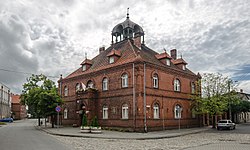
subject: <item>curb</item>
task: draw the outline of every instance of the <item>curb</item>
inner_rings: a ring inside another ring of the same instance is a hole
[[[36,126],[34,127],[38,130],[40,130],[48,134],[59,136],[72,137],[77,137],[88,138],[105,139],[111,139],[128,140],[148,140],[159,139],[172,138],[188,135],[195,134],[209,130],[209,128],[207,129],[196,131],[185,133],[178,133],[174,135],[157,136],[147,137],[130,138],[126,137],[100,137],[84,135],[80,135],[68,134],[56,133],[52,132],[40,127]]]

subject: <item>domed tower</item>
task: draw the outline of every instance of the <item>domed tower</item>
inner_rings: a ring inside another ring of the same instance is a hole
[[[115,43],[121,41],[125,39],[132,38],[132,39],[139,38],[141,41],[141,36],[142,38],[142,42],[144,45],[144,32],[142,28],[142,27],[137,24],[133,22],[129,19],[129,9],[128,7],[127,13],[127,17],[125,21],[116,25],[113,29],[112,32],[112,45],[114,42],[114,37],[115,39]]]

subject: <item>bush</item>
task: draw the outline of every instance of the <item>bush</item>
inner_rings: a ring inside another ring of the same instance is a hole
[[[91,126],[95,127],[99,127],[98,122],[98,120],[96,116],[95,116],[92,121]]]
[[[0,122],[0,125],[6,125],[6,123],[4,122]]]
[[[82,120],[82,126],[88,126],[87,119],[86,113],[85,115],[84,113]]]

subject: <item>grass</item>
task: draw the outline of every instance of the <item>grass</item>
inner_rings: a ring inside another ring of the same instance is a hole
[[[0,125],[6,125],[6,123],[4,122],[0,122]]]

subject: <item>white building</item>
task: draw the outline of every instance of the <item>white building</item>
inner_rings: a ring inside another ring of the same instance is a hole
[[[12,117],[11,116],[11,96],[10,89],[6,86],[4,84],[0,83],[0,118]]]

